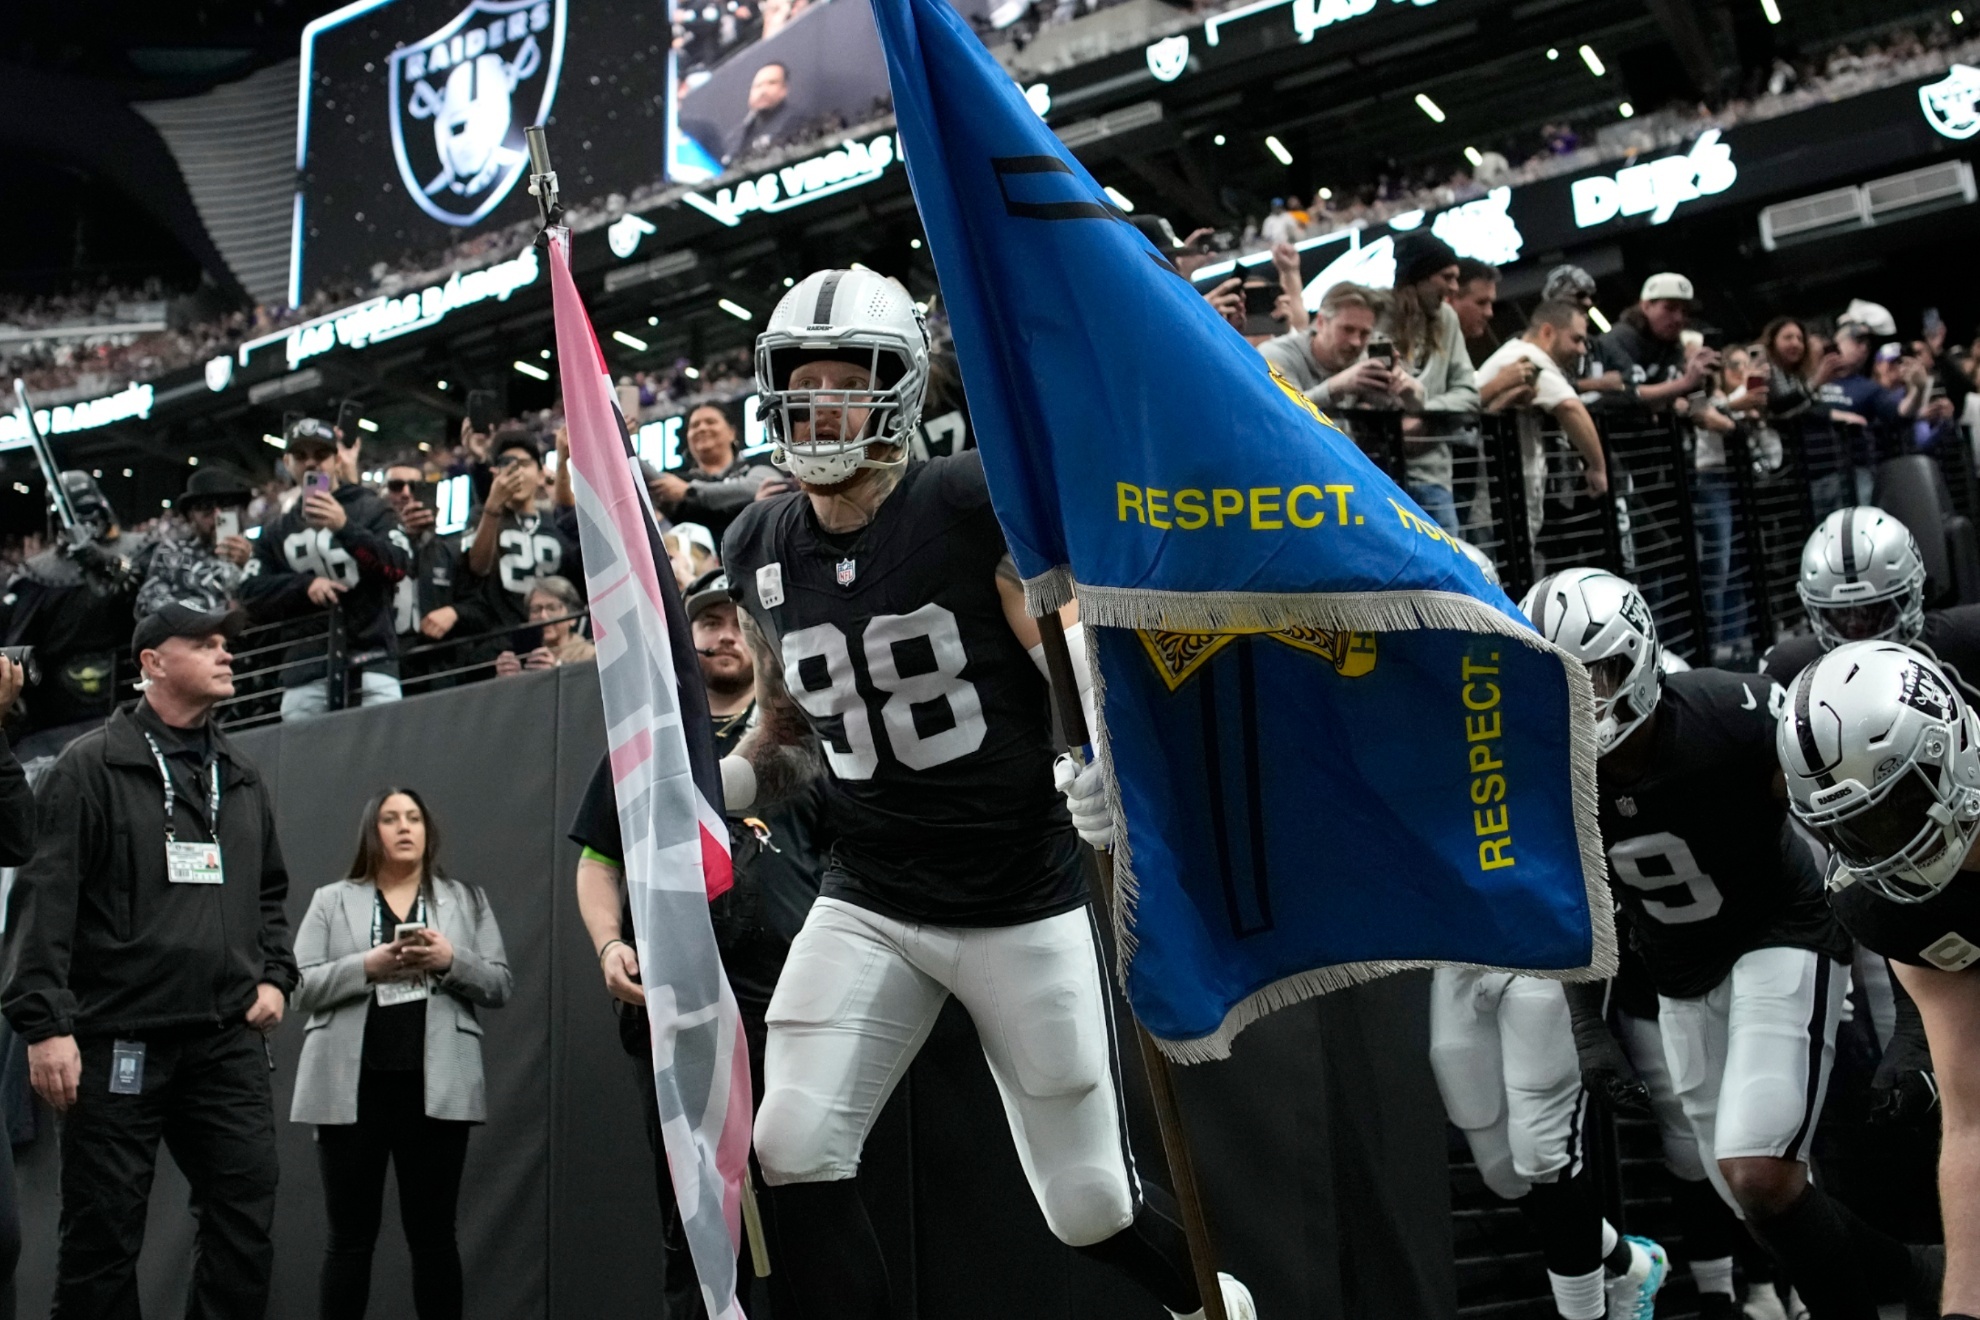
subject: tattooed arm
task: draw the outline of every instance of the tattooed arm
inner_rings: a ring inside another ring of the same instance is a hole
[[[755,666],[758,714],[750,730],[723,764],[725,794],[728,810],[769,807],[794,796],[825,770],[816,738],[788,691],[782,661],[747,610],[738,610],[739,622]]]

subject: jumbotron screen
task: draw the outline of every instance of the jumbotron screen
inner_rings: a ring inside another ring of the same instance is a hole
[[[291,263],[291,299],[298,302],[320,287],[346,280],[366,281],[374,265],[435,254],[482,230],[506,226],[533,214],[523,129],[543,122],[564,197],[576,201],[627,192],[664,177],[671,20],[665,0],[359,0],[307,26],[303,37],[297,192]]]

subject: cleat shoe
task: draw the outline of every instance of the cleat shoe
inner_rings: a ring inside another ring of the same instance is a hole
[[[1660,1244],[1643,1237],[1628,1234],[1623,1240],[1629,1245],[1631,1264],[1626,1272],[1606,1281],[1608,1320],[1652,1320],[1655,1311],[1654,1300],[1669,1275],[1668,1255]]]
[[[1227,1320],[1257,1320],[1257,1311],[1251,1294],[1246,1286],[1229,1274],[1220,1272],[1219,1279],[1224,1307]],[[1206,1312],[1199,1310],[1186,1316],[1169,1312],[1177,1320],[1203,1320]]]

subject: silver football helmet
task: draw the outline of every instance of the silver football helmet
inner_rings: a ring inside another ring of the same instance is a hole
[[[1466,540],[1453,538],[1454,543],[1461,553],[1477,567],[1491,586],[1502,586],[1497,567],[1491,556],[1481,548]]]
[[[1805,606],[1814,635],[1827,650],[1851,641],[1881,640],[1914,641],[1923,629],[1925,569],[1914,537],[1893,515],[1871,505],[1839,509],[1823,519],[1804,545],[1797,590]]]
[[[1980,831],[1980,718],[1937,664],[1916,651],[1886,640],[1844,643],[1807,667],[1796,679],[1777,729],[1777,751],[1794,815],[1827,842],[1837,855],[1829,886],[1838,889],[1859,881],[1891,901],[1916,904],[1934,896],[1957,875]]]
[[[1602,755],[1614,749],[1650,717],[1661,697],[1663,676],[1654,620],[1645,600],[1632,584],[1604,570],[1573,567],[1540,579],[1521,601],[1521,608],[1541,634],[1581,661],[1589,669],[1597,702],[1597,739]]]
[[[772,461],[806,484],[830,485],[845,481],[864,467],[885,468],[905,461],[907,437],[918,424],[929,372],[929,340],[924,320],[907,291],[897,281],[863,269],[818,271],[799,282],[780,299],[755,347],[755,369],[766,437],[773,443]],[[861,367],[869,378],[865,388],[791,389],[790,380],[800,365],[833,360]],[[874,457],[868,450],[877,443],[898,450],[893,457]]]

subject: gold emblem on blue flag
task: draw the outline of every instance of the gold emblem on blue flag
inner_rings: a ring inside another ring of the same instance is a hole
[[[1177,690],[1221,649],[1241,635],[1261,635],[1318,656],[1332,664],[1343,678],[1358,678],[1374,670],[1377,656],[1377,642],[1375,633],[1335,631],[1301,627],[1275,630],[1254,629],[1215,633],[1135,630],[1144,648],[1171,693]]]

